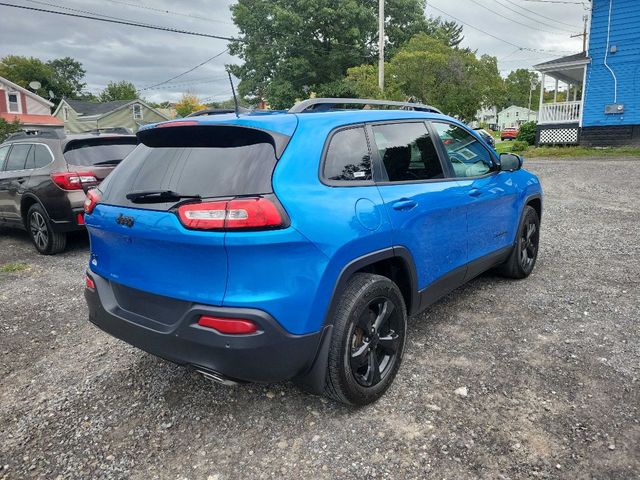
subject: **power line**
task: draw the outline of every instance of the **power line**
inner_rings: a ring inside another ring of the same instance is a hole
[[[94,12],[85,10],[71,8],[37,0],[26,0],[26,1],[40,5],[44,5],[61,9],[78,13],[88,14],[120,21],[129,21],[118,17],[115,17]],[[144,24],[152,26],[154,25],[148,24]]]
[[[477,5],[492,13],[509,21],[520,25],[533,30],[542,32],[549,33],[556,35],[565,35],[556,31],[552,31],[539,28],[530,25],[508,17],[497,11],[490,8],[489,7],[478,2],[473,2]],[[575,33],[574,31],[570,31],[554,27],[557,30],[561,30],[568,33]]]
[[[229,41],[237,41],[241,42],[244,40],[218,35],[208,34],[197,32],[189,31],[167,27],[158,26],[141,23],[118,20],[93,16],[62,12],[58,11],[26,6],[18,5],[2,2],[0,2],[0,6],[4,6],[40,12],[72,17],[125,25],[156,30],[182,34],[194,36],[210,38]]]
[[[504,0],[509,4],[516,7],[526,11],[534,14],[542,18],[568,26],[574,28],[578,28],[580,27],[546,16],[541,14],[535,11],[522,6],[518,4],[511,0]],[[541,21],[534,20],[542,24],[551,26],[551,25]],[[497,3],[502,4],[499,0],[493,0]],[[531,17],[526,17],[529,18]]]
[[[429,7],[434,9],[458,22],[495,39],[512,46],[518,48],[522,50],[535,52],[546,53],[544,52],[553,53],[573,53],[573,52],[557,50],[547,50],[524,47],[516,44],[508,40],[504,39],[473,25],[466,22],[456,17],[433,5],[429,3]]]
[[[228,48],[225,48],[224,50],[193,67],[188,70],[166,80],[150,86],[141,89],[141,91],[149,90],[168,83],[189,73],[204,65],[213,60],[219,57],[228,51]]]
[[[169,14],[179,16],[196,19],[229,25],[233,25],[232,23],[200,16],[185,13],[164,9],[147,6],[147,5],[131,3],[123,1],[117,0],[106,0],[112,3],[138,8],[165,14]]]

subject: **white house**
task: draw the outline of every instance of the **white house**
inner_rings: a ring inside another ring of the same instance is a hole
[[[490,128],[494,129],[497,124],[498,120],[497,116],[498,114],[498,110],[496,106],[491,106],[489,107],[483,107],[476,112],[475,120],[470,124],[472,128],[478,128],[483,124],[487,124]]]
[[[523,107],[513,105],[503,110],[498,113],[498,119],[497,121],[499,130],[510,127],[518,127],[524,123],[537,120],[537,112],[524,107]]]

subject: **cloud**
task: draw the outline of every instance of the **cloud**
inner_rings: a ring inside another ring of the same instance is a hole
[[[109,81],[130,80],[140,89],[158,83],[181,73],[224,50],[226,41],[151,30],[0,6],[0,57],[11,54],[31,56],[46,60],[67,56],[73,57],[82,63],[87,72],[87,89],[97,94]],[[532,49],[577,52],[581,50],[581,39],[571,39],[561,29],[573,30],[567,25],[543,18],[538,14],[580,27],[585,12],[580,5],[544,4],[522,0],[428,0],[427,11],[428,15],[446,17],[437,8],[513,44]],[[55,3],[43,0],[14,0],[21,5],[80,14],[84,11],[131,21],[231,37],[238,34],[232,22],[229,8],[234,0],[194,0],[179,2],[164,0],[142,3],[137,0],[67,0]],[[230,98],[230,89],[224,68],[225,64],[238,63],[238,59],[226,54],[169,84],[143,93],[151,101],[176,100],[188,90],[202,98]],[[564,55],[545,52],[519,51],[515,47],[465,25],[463,46],[498,57],[500,70],[505,74],[514,68],[530,68],[533,64]],[[531,9],[533,14],[513,5]],[[516,21],[530,26],[519,25]]]

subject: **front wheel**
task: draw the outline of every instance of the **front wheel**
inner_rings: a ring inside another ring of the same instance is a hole
[[[540,225],[540,220],[538,214],[534,208],[530,206],[526,206],[523,212],[522,218],[519,227],[515,247],[507,260],[499,269],[500,273],[507,277],[517,279],[522,279],[528,277],[533,270],[537,259],[539,245]]]
[[[405,344],[407,321],[407,312],[402,294],[395,283],[383,276],[362,273],[353,275],[339,300],[336,315],[329,354],[325,388],[326,395],[340,402],[352,405],[365,405],[373,402],[382,396],[392,383],[400,366]]]
[[[55,232],[52,228],[50,220],[41,205],[36,203],[29,210],[27,216],[27,228],[33,243],[38,252],[42,254],[49,255],[58,253],[64,250],[66,246],[66,242],[67,238],[65,233]]]

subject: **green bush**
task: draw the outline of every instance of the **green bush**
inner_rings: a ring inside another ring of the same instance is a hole
[[[512,145],[512,152],[523,152],[527,150],[529,146],[528,142],[522,141],[514,141]]]
[[[532,121],[533,122],[527,122],[521,125],[519,131],[517,138],[518,141],[525,142],[529,145],[535,145],[536,131],[537,123]]]
[[[0,118],[0,144],[10,135],[21,130],[21,126],[20,122],[16,119],[12,122],[8,122],[4,119]]]

